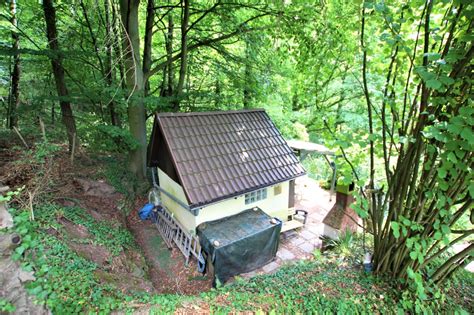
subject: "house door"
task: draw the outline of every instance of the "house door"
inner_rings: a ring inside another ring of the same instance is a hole
[[[293,208],[295,205],[295,180],[290,180],[289,183],[289,201],[288,206],[289,208]]]

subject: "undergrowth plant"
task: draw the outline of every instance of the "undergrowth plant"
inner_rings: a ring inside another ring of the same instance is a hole
[[[20,261],[23,269],[34,272],[36,279],[26,285],[28,292],[36,297],[38,303],[46,305],[53,313],[62,314],[70,314],[87,312],[108,314],[117,309],[129,310],[133,309],[134,305],[147,303],[165,313],[170,313],[175,309],[180,300],[180,296],[168,295],[151,295],[141,292],[127,294],[110,284],[104,284],[94,275],[99,267],[93,262],[79,255],[69,247],[65,241],[51,233],[49,233],[50,229],[60,229],[59,223],[54,223],[59,207],[53,205],[47,206],[43,205],[39,215],[34,221],[30,220],[28,212],[12,209],[15,220],[15,232],[22,236],[22,244],[14,250],[13,258]],[[73,214],[69,218],[79,224],[86,224],[98,243],[102,243],[112,252],[116,254],[118,250],[131,246],[132,242],[126,230],[120,232],[101,222],[96,222],[97,226],[93,226],[93,222],[81,216],[82,210],[72,209]],[[1,306],[8,311],[9,303]]]
[[[10,302],[5,299],[1,298],[0,299],[0,312],[5,313],[13,313],[16,309],[16,307]]]
[[[107,237],[114,238],[121,233],[109,232],[110,226],[102,222],[95,222],[84,217],[84,210],[77,208],[61,208],[55,205],[43,205],[35,221],[31,221],[27,211],[12,210],[15,220],[15,231],[22,236],[23,242],[15,251],[14,258],[20,261],[24,269],[34,271],[36,280],[26,285],[29,293],[34,295],[40,304],[45,304],[53,313],[66,314],[89,312],[106,314],[116,310],[132,311],[136,306],[145,306],[150,313],[159,314],[169,314],[175,312],[182,303],[208,304],[212,313],[224,313],[250,311],[276,314],[309,313],[349,313],[353,314],[384,313],[398,311],[401,315],[406,310],[416,310],[416,304],[406,304],[413,300],[409,293],[400,294],[399,288],[393,286],[385,279],[366,273],[359,268],[342,268],[339,259],[319,253],[317,260],[300,262],[282,267],[275,274],[258,276],[251,279],[238,279],[232,284],[228,284],[204,293],[197,297],[190,297],[177,294],[159,295],[143,292],[125,293],[110,284],[103,284],[95,275],[99,267],[93,262],[79,255],[69,247],[66,241],[50,231],[61,229],[61,225],[55,220],[59,216],[64,216],[75,223],[86,225],[95,242],[101,243],[112,251],[130,246],[129,238],[104,241]],[[425,303],[420,309],[428,313],[443,311],[463,311],[447,298],[442,306]],[[353,236],[352,250],[360,245],[358,236]],[[5,309],[10,306],[4,303]],[[71,215],[65,215],[70,210]]]
[[[211,310],[217,313],[240,312],[260,310],[266,313],[274,314],[315,313],[366,313],[381,312],[396,308],[395,291],[386,287],[384,283],[373,277],[368,277],[361,272],[354,273],[353,270],[339,270],[337,263],[320,264],[319,262],[303,262],[283,267],[273,275],[258,276],[248,281],[244,280],[205,295],[211,306]],[[226,296],[224,302],[220,302],[219,295]]]
[[[83,209],[78,207],[69,207],[63,210],[59,207],[54,205],[49,205],[40,208],[39,213],[45,218],[54,218],[58,213],[75,224],[84,226],[92,234],[95,243],[103,245],[115,256],[126,249],[131,248],[136,248],[136,244],[130,231],[120,226],[115,226],[112,222],[102,221],[97,221]]]
[[[147,180],[140,182],[128,169],[123,158],[115,156],[111,157],[101,157],[100,159],[103,165],[102,169],[98,175],[107,179],[107,182],[111,184],[115,189],[123,195],[123,198],[119,207],[127,216],[132,211],[137,195],[142,194],[149,188],[150,184]]]

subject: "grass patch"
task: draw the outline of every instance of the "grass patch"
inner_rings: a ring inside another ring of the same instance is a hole
[[[160,267],[166,270],[171,270],[171,267],[173,263],[171,256],[171,252],[166,245],[161,237],[157,235],[152,238],[151,237],[148,241],[153,245],[151,247],[156,258],[156,259],[159,263]]]
[[[313,261],[303,262],[286,266],[272,275],[258,276],[248,281],[238,281],[232,285],[208,294],[206,298],[211,306],[212,310],[218,313],[236,311],[251,311],[260,310],[271,313],[313,313],[318,312],[331,313],[369,313],[393,310],[396,306],[396,293],[381,280],[353,269],[341,269],[337,263],[322,263]]]

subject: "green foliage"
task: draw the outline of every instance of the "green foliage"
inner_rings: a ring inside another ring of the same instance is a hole
[[[54,313],[75,313],[90,312],[109,313],[116,309],[130,310],[133,303],[149,303],[156,306],[160,311],[168,313],[173,311],[180,300],[180,296],[164,295],[157,296],[143,293],[125,294],[120,290],[109,284],[102,284],[94,273],[99,269],[96,264],[79,255],[70,248],[64,240],[48,232],[49,229],[61,229],[60,225],[55,222],[57,216],[65,215],[69,219],[78,224],[84,224],[94,237],[94,241],[107,247],[112,253],[116,254],[124,249],[134,246],[133,239],[128,231],[102,222],[95,222],[91,217],[85,216],[83,209],[73,208],[66,208],[62,209],[54,205],[43,205],[37,209],[37,221],[30,221],[28,212],[14,210],[15,230],[22,238],[22,244],[16,248],[13,257],[21,261],[24,270],[34,270],[36,280],[27,284],[28,292],[36,297],[39,303],[44,304]],[[10,307],[6,303],[4,307]]]
[[[126,129],[111,125],[106,125],[103,124],[92,127],[88,126],[81,131],[81,133],[88,146],[94,151],[105,152],[126,153],[136,149],[139,146],[137,141],[133,137],[127,129]]]
[[[351,269],[342,269],[335,263],[303,262],[282,267],[274,275],[258,276],[248,281],[241,281],[209,293],[205,295],[206,300],[210,303],[212,312],[223,313],[261,310],[268,313],[362,313],[385,312],[396,308],[396,296],[395,291],[387,288],[377,279]],[[220,303],[220,295],[226,296],[225,303]]]
[[[41,222],[34,221],[30,221],[27,212],[20,212],[15,218],[16,230],[22,236],[23,242],[21,246],[16,249],[17,259],[24,257],[23,265],[25,269],[32,269],[36,270],[35,276],[39,279],[28,285],[29,292],[35,295],[53,311],[66,312],[76,312],[96,304],[103,294],[94,295],[91,290],[98,286],[98,282],[93,278],[93,273],[97,267],[95,264],[77,255],[55,236],[49,235],[41,230]],[[25,253],[26,249],[31,249],[31,251]],[[45,215],[41,219],[46,220]],[[29,239],[25,243],[25,238]]]
[[[447,294],[449,291],[445,288],[441,288],[423,279],[423,275],[410,269],[407,270],[408,276],[408,288],[401,293],[399,304],[401,311],[420,314],[433,313],[442,313],[447,311],[458,314],[469,314],[463,307],[467,307],[465,303],[461,304]]]
[[[14,312],[16,309],[14,305],[5,299],[1,298],[0,299],[0,312],[10,313],[14,313]]]
[[[474,144],[474,115],[472,91],[472,32],[473,4],[468,1],[373,1],[355,2],[311,0],[264,3],[260,1],[210,3],[205,1],[192,1],[188,45],[203,45],[189,50],[184,92],[177,96],[175,91],[180,62],[179,58],[149,77],[146,90],[130,95],[123,66],[120,31],[104,28],[107,12],[114,25],[121,25],[116,12],[106,11],[105,2],[99,4],[87,1],[80,7],[71,2],[56,3],[58,34],[69,93],[66,98],[58,99],[51,68],[44,29],[41,1],[26,1],[18,3],[19,30],[8,21],[12,15],[7,6],[1,8],[0,54],[8,58],[0,58],[0,124],[6,122],[12,50],[11,32],[20,34],[22,72],[20,86],[19,128],[29,144],[36,142],[36,149],[24,155],[31,162],[44,165],[57,151],[66,138],[60,120],[59,100],[72,101],[81,145],[101,153],[119,152],[123,155],[137,148],[137,142],[129,131],[135,117],[126,110],[143,101],[147,112],[177,110],[183,111],[220,110],[265,107],[285,137],[319,142],[337,150],[338,182],[369,189],[366,195],[357,195],[353,208],[375,235],[375,265],[386,259],[380,270],[413,290],[405,294],[403,310],[429,312],[422,305],[441,300],[431,279],[441,284],[471,257],[470,253],[453,263],[448,263],[453,254],[447,246],[462,235],[462,242],[472,243],[470,212],[474,195],[472,164]],[[182,8],[155,8],[155,19],[165,24],[151,28],[152,65],[158,66],[167,59],[167,21],[173,18],[175,25],[170,49],[178,55],[181,49]],[[127,170],[125,163],[110,157],[104,170],[98,170],[97,175],[105,177],[126,197],[121,209],[128,212],[141,185]],[[73,208],[60,214],[89,227],[95,240],[115,252],[128,246],[129,235],[109,226],[98,226],[84,216],[81,209]],[[311,176],[326,182],[331,172],[324,160],[309,158],[304,163]],[[140,4],[138,34],[145,34],[146,6]],[[18,258],[35,247],[34,236],[17,249]],[[37,141],[41,135],[37,117],[45,123],[49,141]],[[365,37],[360,48],[361,5],[365,12]],[[44,235],[47,245],[42,249],[48,251],[57,240],[40,230],[34,233]],[[220,34],[234,34],[224,40],[204,45]],[[2,131],[0,140],[17,138],[15,133]],[[368,56],[364,79],[360,71],[364,53]],[[368,109],[372,110],[373,131],[368,131]],[[76,260],[64,248],[53,253]],[[58,213],[58,209],[46,209],[33,205],[45,213]],[[86,290],[99,290],[91,278]],[[119,121],[112,126],[112,107]],[[99,310],[84,302],[85,308],[92,312]],[[334,308],[330,301],[329,310],[344,312],[348,310]],[[8,201],[12,196],[0,196],[0,201]],[[345,254],[351,246],[342,246]],[[44,168],[39,167],[40,180]],[[366,103],[365,91],[371,101]],[[179,108],[172,107],[179,100]]]
[[[105,177],[110,184],[119,192],[124,195],[128,195],[132,192],[134,187],[137,183],[133,178],[130,172],[129,173],[124,162],[116,159],[115,157],[105,158],[105,168],[100,175]]]
[[[13,191],[9,191],[4,194],[6,195],[0,194],[0,203],[9,202],[16,196],[18,196],[20,193],[24,188],[24,186],[20,187]]]
[[[50,158],[57,152],[61,150],[61,147],[56,144],[52,143],[49,142],[45,140],[45,141],[38,142],[35,147],[31,152],[36,163],[41,164],[45,163],[45,159]]]
[[[352,254],[352,251],[354,239],[353,232],[347,229],[347,230],[343,231],[334,242],[335,251],[340,255],[343,257],[347,257]]]
[[[62,215],[67,219],[78,225],[84,225],[94,237],[94,243],[104,245],[112,254],[116,256],[127,249],[136,247],[132,234],[127,230],[112,223],[104,222],[98,222],[89,214],[81,208],[75,207],[69,207],[65,209],[60,209],[62,208],[51,206],[53,207],[44,207],[37,210],[40,214],[45,216],[45,218],[53,218]]]
[[[314,261],[301,261],[281,267],[275,274],[258,276],[247,280],[238,279],[233,283],[201,295],[211,305],[211,311],[218,313],[225,313],[255,311],[272,314],[287,313],[348,313],[352,314],[377,313],[422,313],[426,314],[445,313],[468,314],[457,302],[464,297],[463,293],[457,298],[453,298],[447,295],[448,290],[442,290],[434,286],[426,286],[424,281],[414,273],[408,290],[402,290],[388,278],[381,278],[365,272],[360,269],[360,259],[364,252],[362,235],[350,233],[345,233],[334,243],[334,247],[323,252],[316,250],[313,254]],[[472,274],[469,281],[469,277],[462,277],[462,284],[457,284],[458,289],[463,285],[472,296]],[[368,246],[372,246],[372,240],[369,236],[365,241]],[[426,292],[431,298],[419,294]],[[416,291],[417,286],[420,291]]]
[[[307,172],[310,178],[321,181],[323,183],[322,188],[329,189],[331,184],[332,176],[332,169],[322,155],[312,154],[305,157],[302,162],[303,166]]]
[[[365,1],[360,36],[363,65],[362,83],[366,101],[364,105],[370,128],[350,129],[355,132],[350,142],[344,134],[336,141],[342,151],[351,157],[350,176],[359,178],[358,185],[363,188],[357,198],[367,200],[367,205],[360,204],[353,207],[365,219],[370,232],[374,232],[374,250],[373,263],[378,273],[392,276],[409,290],[404,295],[404,308],[419,312],[439,308],[445,301],[438,288],[471,258],[472,244],[465,242],[472,237],[472,222],[467,221],[472,205],[472,154],[474,147],[474,114],[472,99],[470,65],[472,61],[472,47],[460,40],[471,33],[473,5],[467,4],[427,1],[422,4],[412,0],[403,4],[375,1]],[[458,254],[451,250],[452,245],[464,243],[469,246]],[[354,147],[364,150],[365,161],[354,157]],[[359,164],[365,169],[369,163],[369,172],[360,172]],[[452,233],[453,227],[457,227],[456,233]]]
[[[322,253],[320,249],[316,248],[312,253],[313,258],[315,261],[319,261],[323,259],[323,257]]]
[[[181,303],[200,303],[204,301],[210,305],[212,311],[218,313],[262,310],[266,312],[305,313],[354,313],[391,312],[397,309],[411,312],[417,310],[432,312],[436,310],[459,310],[445,294],[432,301],[417,299],[408,290],[400,296],[398,289],[390,287],[385,279],[375,277],[349,265],[341,263],[339,251],[343,253],[349,247],[353,257],[360,255],[361,243],[360,236],[347,233],[341,239],[333,254],[314,252],[315,261],[303,261],[280,268],[278,272],[272,275],[257,276],[249,280],[238,280],[232,284],[223,286],[201,294],[200,298],[178,295],[157,295],[141,292],[126,294],[111,285],[101,283],[94,273],[99,269],[97,265],[81,256],[69,248],[65,240],[48,231],[61,229],[61,225],[56,222],[56,218],[64,215],[77,224],[84,224],[94,238],[94,242],[101,243],[110,249],[130,247],[130,240],[120,238],[121,233],[111,232],[109,238],[119,238],[111,243],[102,239],[107,236],[106,227],[111,228],[108,224],[84,217],[84,211],[77,208],[63,208],[53,205],[44,205],[37,209],[37,221],[30,221],[28,212],[13,210],[16,226],[14,230],[22,236],[23,242],[16,250],[14,257],[20,260],[24,269],[35,271],[36,280],[27,285],[28,291],[55,313],[69,313],[90,312],[109,313],[115,310],[133,311],[133,305],[144,304],[151,306],[150,312],[172,314]]]
[[[132,210],[137,194],[142,194],[149,189],[149,182],[147,181],[140,182],[128,169],[125,161],[121,156],[114,155],[116,156],[102,157],[104,168],[98,173],[99,177],[106,178],[108,183],[109,183],[120,193],[125,197],[120,202],[119,208],[127,215]]]

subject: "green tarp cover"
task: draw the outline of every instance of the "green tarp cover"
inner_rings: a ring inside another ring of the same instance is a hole
[[[278,249],[279,241],[279,237],[282,225],[281,221],[275,218],[272,224],[272,218],[258,208],[254,208],[242,212],[238,214],[221,219],[200,224],[197,228],[197,234],[199,237],[202,248],[211,258],[214,268],[215,277],[223,284],[232,276],[251,271],[265,265],[274,258]]]

